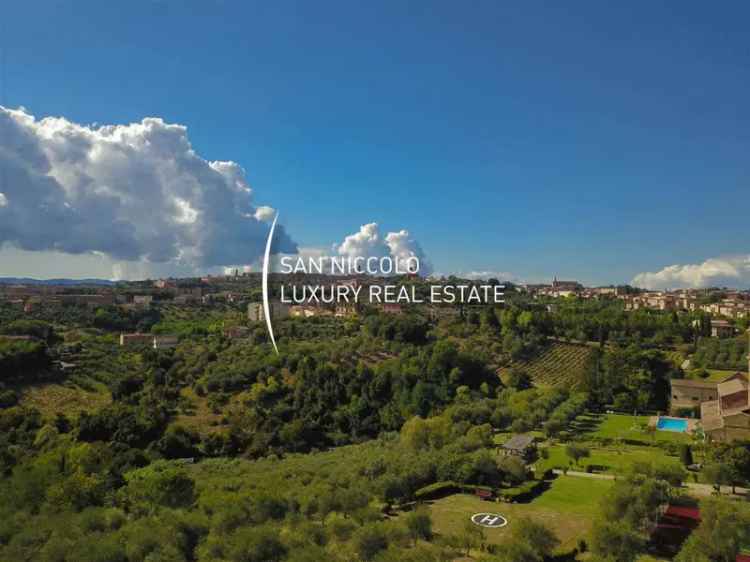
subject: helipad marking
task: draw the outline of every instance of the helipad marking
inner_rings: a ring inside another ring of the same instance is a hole
[[[477,513],[472,516],[471,520],[474,524],[485,527],[492,528],[500,528],[506,526],[508,522],[506,518],[501,515],[493,513]]]

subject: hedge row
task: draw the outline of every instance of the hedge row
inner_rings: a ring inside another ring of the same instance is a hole
[[[546,483],[542,480],[528,480],[518,486],[501,490],[499,494],[500,499],[507,502],[523,501],[532,498]]]
[[[529,499],[535,495],[544,484],[543,480],[529,480],[518,486],[499,490],[486,486],[462,484],[451,481],[447,481],[437,482],[424,487],[416,491],[414,496],[417,501],[421,501],[437,499],[460,492],[474,494],[478,490],[488,491],[497,494],[500,499],[507,502],[522,501]]]
[[[488,486],[474,485],[457,483],[453,481],[440,481],[421,488],[415,492],[414,496],[416,500],[420,501],[436,499],[457,493],[468,493],[472,494],[479,490],[495,493],[495,489]]]

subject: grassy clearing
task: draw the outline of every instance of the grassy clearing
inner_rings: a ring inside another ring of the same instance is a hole
[[[526,370],[531,377],[535,385],[542,387],[559,386],[563,385],[573,390],[580,385],[583,379],[585,363],[593,349],[585,344],[575,344],[555,342],[548,347],[538,356],[528,361],[516,361],[510,366]],[[500,373],[501,377],[507,373],[507,369],[502,369]]]
[[[574,422],[573,429],[580,435],[590,438],[637,441],[645,444],[665,442],[684,443],[689,443],[692,439],[688,434],[666,431],[646,432],[649,416],[636,416],[620,414],[593,414],[581,416]]]
[[[613,485],[613,481],[588,478],[560,476],[552,482],[552,487],[529,504],[539,508],[546,508],[555,510],[563,514],[593,518],[598,512],[601,499]]]
[[[605,448],[590,448],[591,457],[580,460],[578,465],[570,465],[570,459],[565,453],[565,445],[557,445],[546,448],[549,455],[548,459],[539,459],[535,465],[537,472],[542,473],[547,469],[569,467],[573,470],[585,471],[587,466],[601,467],[600,472],[616,474],[622,474],[628,471],[635,463],[642,462],[658,463],[667,462],[679,463],[678,459],[669,455],[660,448],[632,446]]]
[[[709,382],[719,382],[738,372],[737,370],[728,370],[710,369],[706,369],[709,373],[709,377],[705,379],[699,379]]]
[[[181,390],[180,394],[185,406],[180,408],[180,413],[174,418],[174,424],[182,426],[188,429],[192,429],[202,436],[223,431],[226,431],[226,426],[221,424],[226,412],[230,405],[222,406],[217,414],[210,405],[207,397],[198,396],[192,388],[186,387]],[[236,401],[237,395],[230,400],[230,404]]]
[[[20,390],[20,405],[37,408],[45,419],[53,418],[58,413],[63,413],[70,417],[75,417],[84,411],[93,412],[105,406],[111,402],[111,396],[103,385],[95,391],[86,390],[71,384],[46,383],[32,386],[27,386]]]
[[[560,553],[569,552],[575,547],[578,539],[590,531],[601,498],[614,483],[610,481],[561,476],[553,481],[550,488],[531,502],[526,504],[513,504],[485,502],[471,495],[457,494],[430,503],[430,511],[436,533],[443,535],[457,534],[461,532],[466,520],[475,513],[484,512],[498,513],[508,518],[508,525],[501,529],[485,529],[487,543],[502,544],[509,536],[514,526],[524,517],[530,518],[543,523],[553,530],[561,542]]]

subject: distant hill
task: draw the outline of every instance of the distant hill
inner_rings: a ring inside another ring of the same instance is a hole
[[[90,278],[88,279],[69,279],[65,278],[53,279],[40,279],[28,278],[6,277],[0,277],[0,284],[4,284],[47,285],[113,285],[116,283],[110,280]]]

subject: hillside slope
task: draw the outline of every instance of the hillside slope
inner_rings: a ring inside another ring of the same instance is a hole
[[[537,356],[530,360],[514,362],[509,366],[525,370],[531,377],[535,385],[544,387],[564,385],[572,390],[576,388],[582,383],[585,365],[589,356],[595,349],[587,344],[578,344],[554,342],[547,347]],[[500,368],[498,372],[503,380],[509,368]]]

